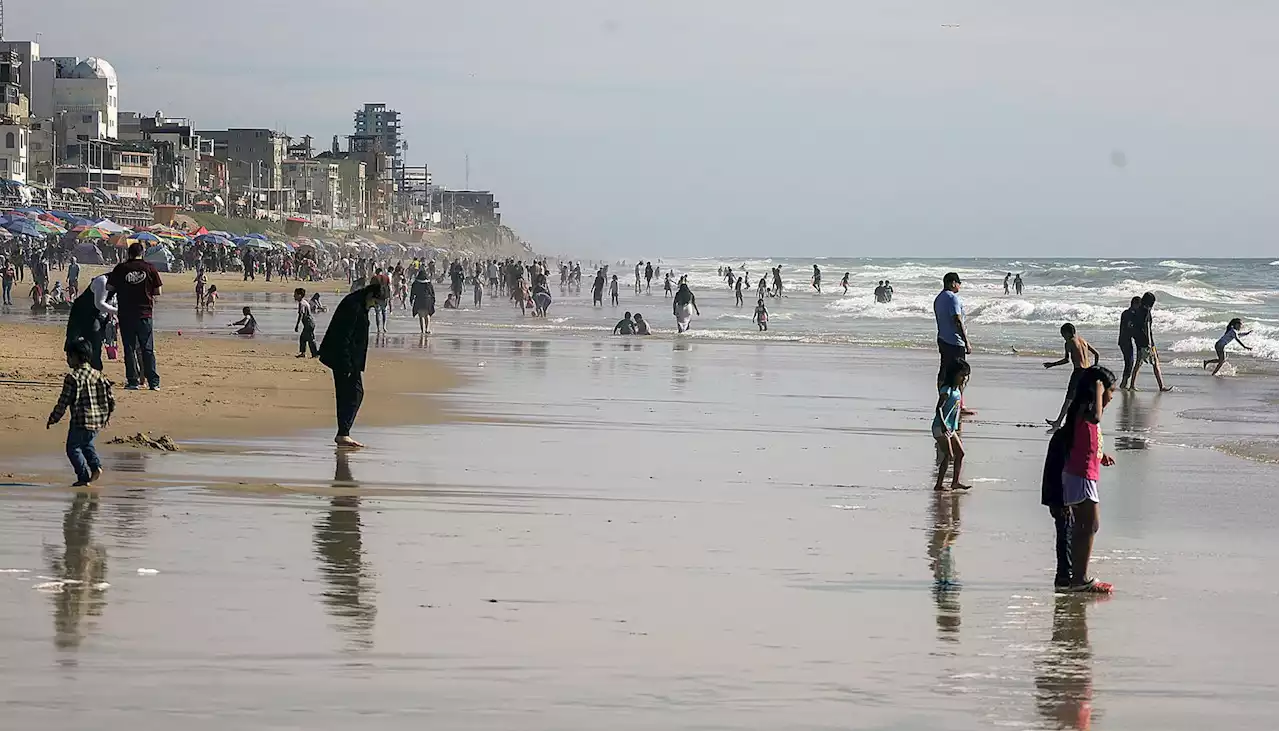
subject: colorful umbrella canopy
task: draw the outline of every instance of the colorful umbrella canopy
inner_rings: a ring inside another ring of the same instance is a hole
[[[250,238],[257,239],[265,241],[269,239],[266,235],[259,233],[250,233],[243,238]]]
[[[150,243],[155,243],[160,241],[160,237],[152,233],[144,231],[130,235],[128,239],[133,240]]]
[[[44,234],[53,234],[60,235],[66,233],[66,229],[59,225],[36,219],[34,222],[37,228]]]
[[[41,237],[42,233],[33,220],[23,217],[18,217],[9,219],[0,225],[13,234],[34,237]]]
[[[215,233],[204,233],[206,234],[197,235],[194,240],[199,243],[207,245],[219,245],[224,246],[232,244],[231,240],[225,236]]]
[[[96,226],[90,226],[79,233],[77,238],[81,240],[103,240],[111,238],[112,233]]]

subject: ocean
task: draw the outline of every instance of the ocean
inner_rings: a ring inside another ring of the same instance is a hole
[[[955,271],[963,278],[962,298],[976,352],[1054,354],[1061,351],[1059,327],[1069,321],[1104,354],[1115,355],[1118,318],[1132,297],[1151,291],[1158,297],[1153,321],[1166,368],[1199,368],[1232,317],[1241,317],[1252,334],[1244,339],[1254,350],[1230,349],[1227,372],[1275,373],[1280,347],[1280,279],[1274,259],[900,259],[836,258],[653,259],[659,269],[688,275],[703,314],[694,320],[693,338],[746,339],[933,349],[936,333],[931,305],[945,273]],[[516,321],[517,328],[536,331],[608,331],[623,310],[638,310],[663,330],[674,328],[668,304],[662,301],[661,281],[656,282],[651,296],[633,294],[634,260],[610,265],[610,276],[617,273],[622,297],[618,313],[591,308],[589,293],[591,275],[584,264],[584,291],[558,296],[546,321]],[[770,331],[759,334],[751,321],[758,279],[775,266],[782,266],[785,298],[765,298],[770,317]],[[475,313],[446,313],[442,320],[503,329],[514,326],[506,306]],[[723,265],[746,271],[750,285],[743,308],[734,307],[732,292],[716,271]],[[1025,286],[1022,295],[1002,293],[1005,273],[1022,274]],[[877,303],[872,295],[878,281],[888,279],[895,290],[892,303]],[[809,288],[814,263],[824,274],[821,295]],[[847,271],[851,282],[847,296],[838,284]],[[560,295],[554,274],[553,294]]]

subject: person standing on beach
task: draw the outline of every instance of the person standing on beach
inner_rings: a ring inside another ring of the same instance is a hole
[[[386,333],[386,327],[388,303],[391,293],[391,283],[389,278],[382,267],[378,267],[372,279],[371,284],[381,287],[381,296],[376,306],[376,320],[377,332],[382,333]]]
[[[1136,318],[1137,327],[1134,333],[1134,339],[1136,350],[1135,363],[1129,383],[1129,390],[1136,390],[1136,380],[1141,367],[1145,363],[1150,363],[1157,382],[1158,389],[1162,392],[1172,391],[1172,387],[1166,387],[1163,380],[1158,353],[1154,340],[1154,335],[1152,323],[1152,311],[1156,302],[1155,294],[1146,291],[1141,300],[1141,307]]]
[[[68,294],[68,299],[74,299],[79,291],[79,278],[81,268],[75,256],[70,258],[67,270]]]
[[[937,445],[938,463],[935,491],[943,490],[945,474],[949,465],[953,465],[951,489],[966,490],[970,487],[960,482],[963,463],[965,455],[964,448],[958,433],[960,425],[962,390],[970,372],[970,367],[965,360],[956,360],[951,362],[939,387],[939,395],[934,414],[931,431]]]
[[[696,298],[686,283],[682,281],[673,299],[673,313],[677,322],[677,334],[687,332],[691,326],[691,318],[693,313],[700,314],[696,304]]]
[[[1003,294],[1007,296],[1010,292],[1010,280],[1013,274],[1007,272],[1003,280]]]
[[[619,303],[619,283],[616,273],[612,278],[610,285],[611,306],[617,307]]]
[[[430,334],[430,318],[435,312],[435,296],[434,287],[425,268],[419,270],[410,289],[410,305],[412,314],[419,319],[420,327],[420,334],[425,335]]]
[[[737,279],[735,285],[735,306],[739,307],[743,306],[744,299],[743,292],[744,284],[745,286],[744,278],[740,276]]]
[[[0,285],[2,285],[3,305],[13,305],[12,296],[12,291],[13,285],[17,277],[16,269],[10,259],[6,258],[3,263],[2,270],[0,273]]]
[[[773,275],[774,293],[780,299],[783,295],[783,284],[781,272],[781,265],[775,266],[772,271]]]
[[[1016,294],[1020,297],[1023,293],[1023,280],[1020,272],[1014,278],[1014,285]]]
[[[1122,390],[1126,390],[1133,373],[1135,361],[1135,341],[1139,324],[1142,302],[1142,297],[1135,296],[1131,300],[1130,307],[1121,313],[1119,322],[1118,345],[1124,361],[1124,368],[1119,387]]]
[[[140,242],[134,242],[128,246],[128,260],[119,264],[108,274],[107,286],[116,293],[120,334],[123,341],[126,372],[126,390],[139,390],[142,376],[146,377],[150,390],[160,391],[160,377],[156,368],[152,319],[154,298],[162,294],[162,281],[156,268],[142,258],[144,248]]]
[[[813,267],[813,272],[811,286],[817,293],[821,294],[821,284],[822,276],[818,265],[814,264]]]
[[[643,269],[642,262],[638,260],[634,268],[634,291],[637,295],[641,293],[641,277]]]
[[[592,287],[592,292],[593,306],[602,306],[603,300],[603,294],[606,282],[603,269],[597,271],[597,274]]]
[[[670,270],[665,274],[664,285],[664,298],[671,296],[673,291],[672,284],[672,276]]]
[[[944,289],[936,296],[933,304],[937,328],[937,341],[940,354],[940,365],[937,378],[937,386],[941,388],[955,361],[966,361],[966,356],[972,353],[970,342],[965,329],[963,318],[964,312],[962,303],[958,295],[962,283],[958,273],[948,272],[943,279]]]
[[[108,301],[107,275],[100,275],[90,280],[89,285],[73,302],[69,314],[66,330],[66,348],[82,337],[89,346],[89,365],[97,371],[103,371],[102,348],[110,318],[117,312],[117,308]]]
[[[846,272],[843,276],[840,283],[843,289],[843,295],[847,295],[849,285],[849,281],[850,273]]]
[[[302,331],[299,338],[299,352],[295,357],[300,358],[306,357],[308,346],[312,357],[317,357],[318,349],[314,335],[314,321],[311,306],[306,297],[306,289],[297,287],[294,291],[294,296],[297,307],[298,314],[294,332]]]
[[[66,452],[76,474],[76,487],[88,486],[102,475],[101,464],[93,443],[98,431],[107,426],[115,408],[115,401],[111,389],[111,382],[99,371],[90,366],[90,346],[84,338],[78,338],[66,346],[66,358],[70,371],[65,377],[58,401],[48,417],[46,428],[50,428],[61,420],[66,412],[70,410],[70,420],[66,443]]]
[[[651,284],[655,274],[655,271],[652,262],[647,262],[644,269],[645,281],[645,288],[646,294],[651,294]]]
[[[1043,363],[1044,368],[1050,369],[1070,362],[1073,366],[1062,408],[1057,418],[1053,420],[1046,419],[1046,423],[1054,430],[1059,429],[1066,417],[1075,395],[1079,381],[1086,369],[1096,364],[1099,356],[1095,348],[1077,333],[1074,325],[1068,322],[1062,325],[1060,331],[1066,343],[1064,357],[1057,361]]]
[[[768,330],[768,314],[763,297],[758,299],[758,303],[753,316],[753,321],[757,324],[759,331],[763,332]]]
[[[319,361],[332,370],[335,388],[337,431],[334,441],[339,447],[356,448],[365,446],[351,438],[350,431],[356,419],[364,395],[362,373],[366,366],[368,344],[369,310],[384,301],[385,289],[376,282],[345,296],[335,309],[319,350]]]

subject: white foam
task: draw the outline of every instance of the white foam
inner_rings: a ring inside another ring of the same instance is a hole
[[[142,575],[155,575],[159,573],[158,569],[148,568],[137,568],[137,574]]]

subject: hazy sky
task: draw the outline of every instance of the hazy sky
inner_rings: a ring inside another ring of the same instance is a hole
[[[1277,255],[1277,4],[1273,0],[1080,2],[948,1],[832,2],[544,0],[436,3],[413,0],[126,0],[43,0],[7,3],[6,38],[40,40],[43,55],[102,55],[120,74],[121,109],[195,118],[202,128],[272,126],[320,141],[351,132],[352,112],[364,102],[384,102],[401,111],[411,164],[428,163],[441,184],[462,187],[465,153],[470,153],[471,186],[496,190],[505,220],[543,250],[628,258],[680,253],[714,255],[1112,256]]]

